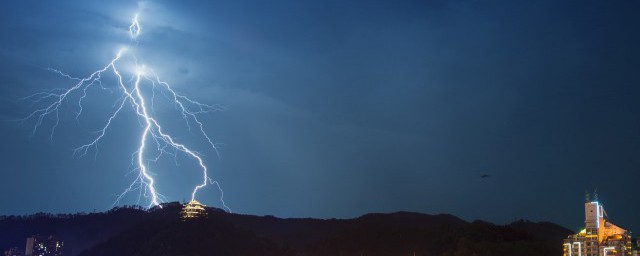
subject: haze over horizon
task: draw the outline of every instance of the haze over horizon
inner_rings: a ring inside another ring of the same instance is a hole
[[[32,136],[32,125],[12,123],[34,109],[20,98],[40,90],[72,86],[71,82],[47,70],[52,67],[79,77],[105,65],[120,47],[129,43],[127,27],[132,16],[139,10],[142,30],[138,43],[140,56],[177,90],[204,103],[225,105],[226,110],[205,116],[207,130],[221,146],[220,159],[202,140],[182,127],[184,121],[170,112],[171,105],[158,108],[168,126],[204,155],[214,177],[223,185],[227,204],[237,213],[290,217],[349,218],[372,212],[408,211],[452,214],[467,220],[481,219],[501,224],[520,219],[554,222],[577,231],[583,224],[584,191],[597,189],[603,205],[616,224],[640,233],[640,200],[634,196],[640,175],[640,23],[639,1],[478,1],[474,0],[267,2],[244,0],[231,3],[204,0],[170,1],[46,2],[30,0],[4,3],[0,11],[0,109],[0,160],[5,164],[0,172],[0,215],[42,212],[66,213],[107,209],[135,177],[128,172],[140,127],[131,111],[115,121],[95,156],[73,158],[73,149],[87,142],[92,132],[100,128],[114,100],[95,91],[82,119],[74,121],[75,106],[65,105],[57,131],[50,140],[50,121]],[[185,201],[199,177],[191,162],[179,157],[177,166],[168,158],[155,167],[158,187],[169,201]],[[219,207],[217,190],[208,187],[200,201],[210,206]],[[131,196],[121,203],[130,204],[136,200]]]

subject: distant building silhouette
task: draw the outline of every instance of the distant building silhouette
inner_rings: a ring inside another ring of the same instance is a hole
[[[9,248],[11,249],[4,251],[4,256],[24,256],[24,254],[22,250],[16,247],[12,248]]]
[[[27,238],[25,252],[24,256],[62,256],[63,242],[56,239],[52,236],[45,237],[39,235],[35,235]]]
[[[589,200],[588,195],[585,204],[585,228],[577,234],[571,235],[564,240],[564,256],[626,256],[637,255],[632,250],[631,236],[630,232],[615,225],[607,220],[608,216],[602,205],[598,201],[596,193],[593,201]]]
[[[195,218],[204,217],[207,215],[205,206],[197,201],[195,200],[191,200],[191,201],[184,205],[183,209],[181,211],[180,215],[181,219],[185,220]]]

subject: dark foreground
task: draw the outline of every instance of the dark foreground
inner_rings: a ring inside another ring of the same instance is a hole
[[[163,208],[149,211],[133,208],[117,208],[105,213],[58,215],[39,214],[25,217],[5,216],[0,218],[0,251],[15,246],[23,247],[26,236],[36,234],[53,235],[65,242],[65,255],[97,256],[102,255],[173,255],[358,255],[418,255],[441,256],[500,256],[504,255],[535,256],[561,255],[563,239],[572,232],[553,223],[520,221],[504,226],[478,221],[469,223],[451,215],[432,215],[404,212],[385,214],[369,214],[353,219],[340,220],[298,219],[282,219],[269,216],[261,217],[249,215],[229,214],[214,208],[208,209],[208,218],[182,221],[178,217],[181,205],[169,202]]]

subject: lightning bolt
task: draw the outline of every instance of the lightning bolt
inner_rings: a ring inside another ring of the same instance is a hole
[[[224,209],[231,212],[224,200],[224,193],[220,184],[209,176],[209,171],[202,157],[199,153],[177,140],[163,128],[161,124],[153,113],[155,94],[159,92],[172,103],[186,123],[187,128],[191,131],[193,124],[197,127],[199,133],[206,141],[219,158],[219,152],[217,146],[206,132],[204,125],[199,118],[202,114],[223,110],[222,106],[204,104],[189,98],[176,92],[169,83],[162,80],[151,68],[137,63],[137,58],[129,48],[123,47],[107,65],[82,78],[74,77],[56,69],[49,68],[50,71],[75,82],[73,86],[66,89],[60,88],[39,92],[23,98],[41,106],[19,121],[23,122],[34,121],[33,131],[34,135],[47,118],[53,119],[50,137],[53,138],[54,132],[60,121],[60,107],[66,102],[76,100],[77,111],[74,119],[79,119],[83,112],[83,104],[87,96],[87,91],[93,87],[98,87],[104,90],[114,90],[103,85],[102,80],[103,76],[111,74],[116,78],[116,89],[120,94],[119,98],[113,106],[113,110],[102,127],[89,142],[76,148],[73,154],[81,158],[91,151],[98,155],[98,146],[113,122],[125,108],[130,107],[137,116],[142,127],[137,148],[132,155],[132,171],[137,173],[137,177],[115,200],[114,205],[118,204],[123,197],[130,192],[138,191],[138,204],[143,197],[149,201],[148,207],[159,206],[165,201],[165,197],[158,191],[149,163],[156,162],[164,155],[173,156],[175,161],[176,155],[180,152],[196,162],[202,172],[201,181],[192,189],[191,200],[196,200],[197,193],[211,183],[219,190],[220,195],[219,199]],[[131,57],[135,63],[135,69],[131,72],[131,78],[127,82],[122,76],[128,72],[119,67],[125,56]],[[131,20],[129,28],[129,34],[132,40],[136,41],[141,32],[138,13]],[[145,90],[153,92],[151,96],[145,94],[144,86],[151,86]],[[154,157],[148,156],[155,152]]]

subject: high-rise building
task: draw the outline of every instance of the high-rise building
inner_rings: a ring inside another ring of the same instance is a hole
[[[62,256],[63,242],[58,240],[52,236],[45,237],[39,235],[35,235],[30,237],[26,241],[25,256]]]
[[[204,217],[207,215],[206,209],[204,205],[195,200],[191,200],[191,201],[184,205],[184,206],[180,214],[183,220],[195,218]]]
[[[615,225],[608,221],[608,216],[603,206],[597,200],[597,194],[595,200],[592,201],[587,198],[585,205],[585,228],[578,233],[570,236],[564,240],[564,256],[632,256],[632,251],[631,236],[630,232]]]

